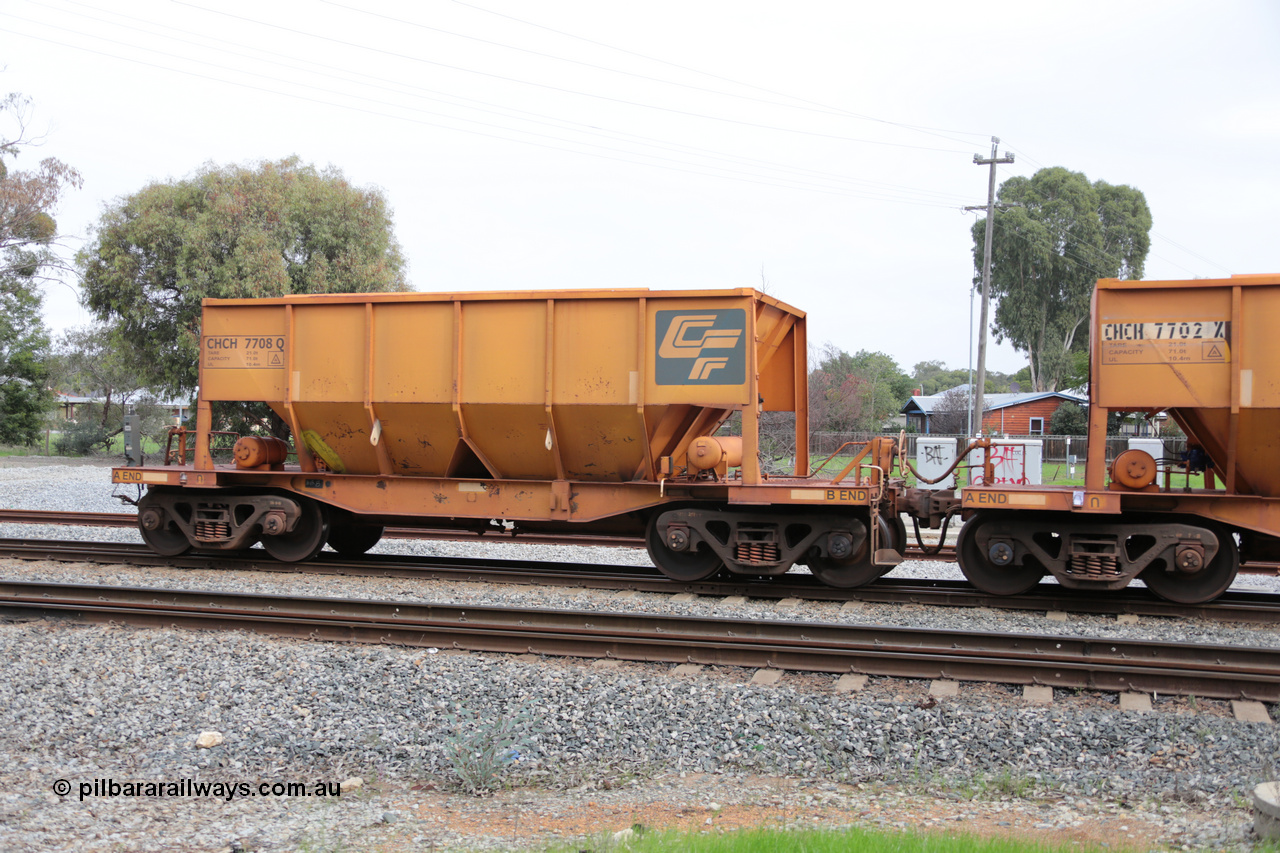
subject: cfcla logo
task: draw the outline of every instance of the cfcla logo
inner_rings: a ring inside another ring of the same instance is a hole
[[[705,350],[734,349],[743,330],[713,328],[718,318],[714,315],[685,315],[674,318],[667,330],[659,350],[660,357],[668,359],[695,358],[694,364],[688,378],[694,381],[707,379],[714,370],[726,368],[730,359],[726,356],[711,357],[702,355]]]
[[[657,330],[661,341],[657,351],[656,375],[659,384],[738,384],[745,380],[745,313],[741,308],[697,313],[686,313],[675,311],[657,311]]]

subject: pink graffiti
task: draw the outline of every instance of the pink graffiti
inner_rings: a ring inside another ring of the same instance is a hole
[[[1025,472],[1025,453],[1022,447],[1005,447],[998,446],[991,448],[990,458],[994,470],[998,470],[1004,465],[1011,469],[1019,465],[1023,468],[1022,477],[1000,476],[994,477],[991,483],[984,483],[980,468],[975,471],[974,480],[974,485],[1030,485],[1031,483]]]

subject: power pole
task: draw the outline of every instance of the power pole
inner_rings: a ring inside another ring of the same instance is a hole
[[[983,262],[976,390],[974,394],[972,421],[979,433],[982,429],[986,371],[985,363],[989,302],[993,229],[993,219],[995,208],[996,164],[1010,164],[1014,162],[1014,154],[1009,154],[1001,158],[997,157],[999,137],[992,137],[991,158],[982,158],[979,154],[974,154],[973,163],[990,167],[988,200],[985,207],[986,213]],[[982,209],[979,205],[964,208],[968,210]]]

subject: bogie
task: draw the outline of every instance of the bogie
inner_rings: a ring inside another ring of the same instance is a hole
[[[175,556],[190,550],[236,551],[246,549],[260,541],[271,556],[282,561],[310,560],[323,547],[330,534],[328,512],[324,506],[307,498],[271,492],[251,492],[228,490],[152,488],[138,501],[138,526],[145,542],[156,552],[166,556]]]
[[[780,576],[793,566],[804,563],[821,582],[846,589],[868,583],[893,568],[896,563],[877,565],[865,517],[853,513],[811,512],[785,507],[750,509],[723,507],[685,507],[657,512],[651,519],[646,539],[651,558],[664,573],[676,580],[689,581],[708,577],[723,567],[736,574],[756,576]],[[878,550],[901,550],[903,537],[885,517],[879,516]]]
[[[1045,513],[986,512],[973,515],[961,530],[957,551],[961,570],[974,586],[996,595],[1022,594],[1035,586],[1045,574],[1051,574],[1063,587],[1088,590],[1117,590],[1139,577],[1159,596],[1182,603],[1199,603],[1219,596],[1231,583],[1239,566],[1235,540],[1222,526],[1196,518],[1104,517],[1093,519]]]

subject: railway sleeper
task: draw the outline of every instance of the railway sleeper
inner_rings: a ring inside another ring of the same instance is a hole
[[[796,563],[804,564],[811,555],[839,560],[858,553],[867,541],[866,523],[850,515],[830,513],[797,514],[780,517],[776,509],[748,510],[687,508],[663,512],[655,519],[654,529],[664,551],[685,555],[708,550],[716,555],[729,570],[735,573],[768,576],[783,575]],[[660,551],[654,556],[661,569],[667,560]]]
[[[1192,576],[1206,568],[1218,553],[1220,544],[1213,531],[1196,525],[1179,523],[1127,524],[1072,523],[1059,520],[1032,521],[1011,519],[985,521],[975,533],[975,549],[995,571],[1007,566],[1038,565],[1051,573],[1066,588],[1119,590],[1147,569],[1175,576]]]

